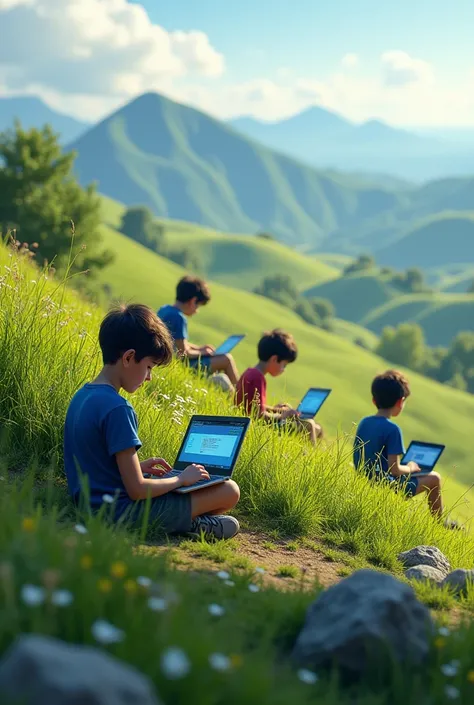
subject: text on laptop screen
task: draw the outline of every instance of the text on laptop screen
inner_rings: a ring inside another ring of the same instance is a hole
[[[243,336],[241,335],[235,335],[229,337],[225,342],[216,349],[215,354],[227,354],[242,340]]]
[[[425,467],[433,467],[438,459],[442,451],[440,448],[427,446],[418,445],[414,443],[410,447],[403,460],[406,463],[413,461],[419,465]]]
[[[239,442],[246,428],[242,425],[227,425],[211,424],[204,422],[194,422],[191,427],[187,436],[185,444],[178,458],[179,463],[193,464],[192,463],[204,465],[207,469],[218,468],[224,470],[231,470]]]
[[[304,415],[315,415],[327,397],[329,393],[327,390],[320,390],[314,389],[308,391],[298,407],[299,412]]]

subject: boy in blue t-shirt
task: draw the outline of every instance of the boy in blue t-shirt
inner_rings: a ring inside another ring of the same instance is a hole
[[[138,435],[136,414],[131,404],[120,395],[121,388],[132,395],[144,382],[151,380],[151,372],[154,367],[168,365],[172,357],[172,341],[166,328],[153,311],[145,306],[136,304],[116,308],[110,311],[101,323],[99,338],[104,366],[97,378],[76,392],[67,411],[64,436],[64,452],[65,468],[69,490],[74,502],[78,505],[81,494],[80,473],[87,479],[91,510],[96,511],[106,502],[114,501],[113,513],[115,521],[124,517],[133,524],[140,524],[146,506],[144,500],[150,497],[149,519],[168,533],[204,533],[219,538],[230,538],[238,532],[240,526],[235,518],[221,514],[237,505],[240,494],[237,483],[230,481],[187,494],[172,492],[179,487],[191,485],[210,476],[202,465],[190,465],[177,477],[166,477],[172,467],[162,458],[151,458],[140,463],[137,452],[142,445]],[[155,475],[151,480],[144,476]]]
[[[375,480],[384,479],[392,483],[393,487],[401,490],[410,497],[426,491],[430,510],[435,516],[440,517],[443,511],[440,475],[435,471],[417,478],[415,474],[421,470],[413,460],[403,466],[400,461],[405,452],[401,429],[390,419],[400,416],[410,392],[408,380],[398,371],[390,370],[374,378],[371,389],[373,402],[377,409],[377,414],[362,419],[357,430],[354,445],[354,464],[357,469],[362,468]]]
[[[175,349],[179,355],[188,359],[190,366],[210,373],[225,372],[234,388],[239,378],[239,374],[233,357],[229,354],[214,355],[215,348],[211,345],[198,346],[189,342],[188,335],[187,317],[191,317],[197,313],[200,306],[206,305],[210,300],[210,293],[206,282],[196,277],[185,276],[177,283],[176,298],[174,305],[164,305],[158,311],[158,316],[166,325],[174,341]]]

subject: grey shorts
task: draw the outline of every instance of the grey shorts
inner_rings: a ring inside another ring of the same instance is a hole
[[[147,528],[152,531],[161,531],[168,534],[177,533],[186,533],[190,531],[192,521],[191,506],[191,495],[172,492],[166,494],[147,501],[143,500],[135,502],[128,500],[118,500],[116,507],[115,520],[124,523],[132,528],[140,528],[148,511]]]

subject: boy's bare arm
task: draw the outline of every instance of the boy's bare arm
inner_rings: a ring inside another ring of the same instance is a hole
[[[207,345],[201,347],[191,343],[187,339],[175,340],[177,351],[184,355],[190,359],[194,359],[198,357],[203,354],[212,354],[214,350],[213,346]]]
[[[133,501],[146,499],[148,497],[159,497],[182,486],[194,484],[200,480],[209,478],[209,474],[202,466],[194,465],[188,466],[178,477],[165,477],[154,479],[148,479],[143,477],[143,473],[138,456],[135,448],[130,448],[116,454],[116,458],[122,480],[128,495]]]
[[[400,461],[401,456],[397,455],[388,455],[388,463],[389,471],[392,475],[396,477],[404,475],[409,475],[420,471],[419,466],[415,462],[411,461],[406,465],[402,465]]]

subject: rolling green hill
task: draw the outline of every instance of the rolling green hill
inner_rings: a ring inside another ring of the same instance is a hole
[[[361,416],[372,412],[369,389],[372,377],[388,365],[381,359],[340,337],[310,326],[290,311],[273,302],[244,291],[240,291],[215,283],[212,287],[212,302],[190,321],[191,336],[197,343],[210,342],[217,345],[227,334],[243,331],[248,337],[235,349],[235,357],[241,371],[256,362],[256,344],[262,331],[277,325],[292,331],[299,345],[299,358],[280,379],[270,381],[270,396],[275,400],[286,398],[295,404],[310,384],[332,387],[334,391],[319,418],[332,436],[339,430],[350,433]],[[449,478],[447,485],[448,497],[452,503],[473,479],[472,456],[474,448],[470,426],[474,411],[474,396],[444,386],[410,372],[413,396],[401,421],[407,438],[443,439],[448,447],[442,469]],[[115,296],[128,300],[140,300],[156,308],[173,298],[175,282],[184,273],[180,267],[154,254],[108,227],[103,227],[105,243],[116,252],[116,261],[100,274],[102,281],[109,284]],[[462,507],[461,511],[466,517],[471,509]]]
[[[363,182],[356,188],[353,176],[346,182],[343,175],[334,176],[311,168],[251,141],[228,126],[194,109],[179,104],[151,92],[138,98],[92,128],[71,146],[77,151],[76,171],[82,185],[96,180],[102,193],[127,205],[148,205],[157,216],[189,221],[225,231],[252,233],[262,230],[270,231],[287,243],[315,246],[326,234],[341,226],[357,223],[396,206],[400,198],[395,190],[374,187]]]
[[[361,325],[365,326],[376,333],[380,333],[385,326],[396,326],[406,321],[418,323],[423,329],[428,344],[432,346],[448,346],[451,341],[459,332],[474,329],[474,295],[452,294],[438,294],[433,295],[425,294],[409,295],[401,297],[373,310],[360,321]]]

